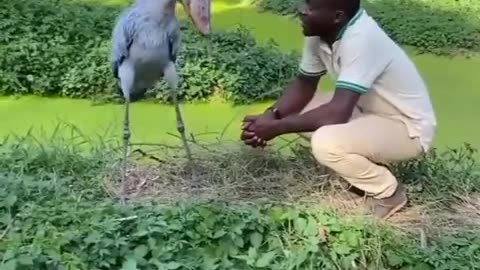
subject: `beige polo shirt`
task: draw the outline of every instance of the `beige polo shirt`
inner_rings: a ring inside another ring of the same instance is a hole
[[[323,75],[327,73],[336,80],[336,87],[350,90],[362,94],[358,103],[359,108],[364,112],[377,113],[398,119],[404,122],[407,126],[411,137],[418,137],[425,152],[431,147],[435,135],[437,122],[426,85],[421,77],[414,64],[403,50],[390,38],[386,34],[368,14],[362,8],[341,31],[331,49],[328,45],[318,37],[306,37],[305,40],[303,53],[299,67],[300,72],[306,75]]]

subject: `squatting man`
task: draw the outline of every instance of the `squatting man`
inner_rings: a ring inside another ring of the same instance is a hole
[[[367,196],[367,204],[373,215],[385,220],[408,203],[405,188],[387,168],[379,164],[415,158],[430,149],[436,130],[436,118],[426,85],[413,63],[406,54],[383,30],[376,22],[361,6],[360,0],[306,0],[298,12],[303,27],[304,41],[303,53],[300,61],[298,74],[275,104],[259,115],[249,115],[245,117],[241,137],[245,144],[255,147],[264,147],[267,142],[282,134],[296,133],[310,140],[312,153],[319,163],[333,170],[350,184],[352,189],[362,192]],[[321,77],[328,73],[336,80],[335,88],[332,94],[317,92],[317,86]]]

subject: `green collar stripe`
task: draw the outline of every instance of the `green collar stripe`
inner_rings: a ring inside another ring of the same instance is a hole
[[[349,22],[345,25],[342,28],[339,32],[336,39],[339,40],[343,35],[347,27],[351,26],[352,25],[360,18],[363,13],[363,8],[360,8],[357,12],[353,18],[351,18]]]
[[[346,89],[353,90],[360,93],[364,93],[368,92],[369,89],[366,87],[356,84],[344,81],[338,81],[336,84],[336,88],[342,88]]]

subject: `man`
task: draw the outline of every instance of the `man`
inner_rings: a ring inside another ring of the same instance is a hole
[[[415,66],[401,48],[392,41],[360,5],[359,0],[306,0],[299,13],[305,38],[303,53],[299,67],[299,74],[279,100],[263,114],[245,117],[243,131],[241,137],[245,144],[255,147],[263,147],[266,142],[280,135],[291,133],[298,133],[309,137],[313,154],[319,163],[332,169],[355,188],[365,192],[374,215],[386,219],[405,205],[408,202],[404,188],[387,168],[377,164],[414,158],[430,149],[436,130],[436,119],[427,89]],[[331,95],[320,94],[316,92],[319,79],[328,72],[336,79],[335,92]]]

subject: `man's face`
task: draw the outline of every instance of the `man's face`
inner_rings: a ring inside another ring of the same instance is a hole
[[[302,22],[303,32],[305,36],[323,36],[328,33],[332,31],[338,21],[337,11],[331,8],[328,2],[329,0],[304,0],[304,2],[301,6],[298,11],[301,22]]]

